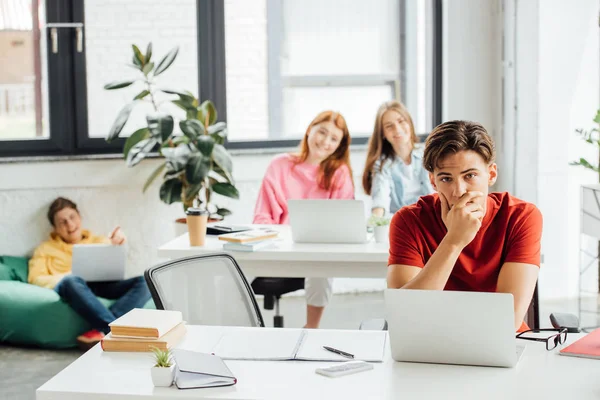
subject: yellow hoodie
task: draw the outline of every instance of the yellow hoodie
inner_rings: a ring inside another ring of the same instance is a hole
[[[73,244],[65,243],[60,236],[53,232],[50,236],[50,240],[44,242],[36,248],[33,256],[29,262],[29,267],[28,282],[35,285],[47,288],[53,289],[60,280],[67,274],[71,272]],[[82,230],[82,240],[77,244],[90,244],[111,243],[107,237],[93,235],[88,230]]]

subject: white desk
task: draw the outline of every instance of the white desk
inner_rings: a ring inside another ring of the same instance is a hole
[[[254,252],[229,252],[239,263],[245,274],[253,276],[286,277],[354,277],[385,278],[387,270],[388,250],[388,244],[377,244],[373,240],[362,244],[317,244],[295,243],[291,240],[291,233],[288,225],[276,225],[271,227],[280,231],[280,240],[273,246]],[[158,256],[171,259],[213,252],[223,252],[223,241],[218,240],[216,236],[208,236],[205,245],[201,247],[190,247],[187,233],[167,243],[158,249]]]
[[[38,389],[36,395],[38,400],[91,400],[188,399],[192,398],[213,399],[413,399],[572,399],[583,400],[600,398],[600,361],[561,356],[555,351],[547,352],[543,343],[529,342],[517,367],[511,369],[393,362],[388,347],[384,362],[374,364],[373,370],[338,378],[328,378],[314,373],[315,368],[329,363],[293,361],[226,361],[238,381],[237,385],[219,388],[179,390],[175,387],[165,388],[153,388],[150,375],[151,359],[148,353],[105,353],[97,345]],[[270,329],[266,328],[234,328],[189,326],[188,334],[180,347],[193,350],[206,351],[211,349],[224,330],[235,329]],[[582,335],[569,335],[569,343]],[[342,336],[345,331],[336,331]]]

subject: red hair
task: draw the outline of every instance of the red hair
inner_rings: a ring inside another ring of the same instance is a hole
[[[331,122],[343,132],[343,136],[337,148],[334,153],[320,163],[320,168],[318,180],[319,186],[326,190],[332,189],[333,183],[332,181],[335,173],[339,168],[345,165],[348,169],[352,179],[352,170],[350,164],[350,154],[349,150],[350,144],[350,134],[345,120],[343,116],[336,112],[327,110],[320,113],[315,117],[309,125],[303,138],[300,144],[300,152],[296,154],[298,164],[306,161],[309,155],[308,136],[311,130],[314,126],[324,122]]]

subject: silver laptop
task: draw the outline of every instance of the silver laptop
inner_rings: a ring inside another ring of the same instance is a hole
[[[125,272],[127,253],[127,245],[116,246],[108,244],[77,244],[73,246],[72,265],[72,273],[89,282],[122,280],[125,276]]]
[[[525,346],[517,346],[515,335],[513,300],[513,294],[399,289],[386,289],[385,294],[385,302],[392,356],[394,360],[401,361],[506,367],[515,366]]]
[[[300,243],[363,243],[367,241],[366,220],[363,201],[355,200],[323,199],[319,200],[288,200],[288,207],[293,241]]]

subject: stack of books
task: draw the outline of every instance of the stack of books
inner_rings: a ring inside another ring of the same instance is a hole
[[[223,246],[223,250],[236,251],[241,251],[252,252],[272,245],[276,242],[278,235],[278,231],[271,229],[263,228],[228,234],[219,235],[218,238],[226,242]]]
[[[151,352],[153,348],[157,348],[161,350],[167,350],[173,348],[186,335],[186,328],[180,311],[173,311],[146,309],[140,309],[136,308],[109,324],[111,332],[102,339],[101,344],[103,350],[111,352]]]

